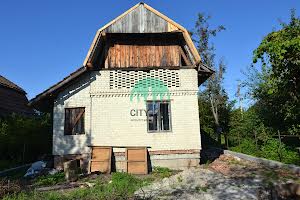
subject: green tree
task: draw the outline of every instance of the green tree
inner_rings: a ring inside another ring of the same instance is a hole
[[[281,23],[281,27],[280,30],[269,33],[262,41],[259,46],[254,52],[253,64],[260,61],[262,68],[260,72],[256,70],[251,75],[248,86],[250,86],[251,93],[257,101],[256,105],[259,107],[260,116],[264,119],[264,123],[275,130],[278,130],[286,132],[290,130],[290,133],[295,134],[299,134],[300,110],[300,39],[300,21],[299,17],[296,17],[295,10],[291,10],[290,23]]]
[[[225,30],[225,27],[221,25],[216,28],[211,28],[209,24],[209,20],[211,17],[206,15],[202,13],[198,13],[198,18],[196,22],[194,31],[192,33],[193,39],[197,47],[203,63],[212,69],[216,72],[204,83],[204,90],[200,92],[199,98],[200,106],[200,121],[205,128],[211,132],[214,128],[215,137],[220,143],[220,135],[222,132],[224,133],[228,126],[228,122],[229,114],[228,110],[229,106],[227,93],[225,91],[223,87],[224,74],[226,69],[226,66],[223,59],[221,59],[216,68],[215,59],[215,49],[214,45],[211,41],[211,38],[216,36],[219,31]],[[208,104],[210,108],[209,112],[207,108]],[[202,109],[201,106],[205,106]]]

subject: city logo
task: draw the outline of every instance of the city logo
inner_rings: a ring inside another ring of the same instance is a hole
[[[167,86],[164,82],[159,79],[151,78],[146,78],[139,80],[134,86],[130,93],[130,100],[132,103],[135,97],[139,103],[142,97],[145,103],[150,95],[152,96],[152,100],[154,101],[159,100],[161,101],[166,100],[170,100],[170,94],[169,90]]]

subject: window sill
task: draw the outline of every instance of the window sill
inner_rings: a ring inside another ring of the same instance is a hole
[[[171,129],[170,131],[148,131],[146,132],[151,134],[154,133],[154,134],[157,133],[173,133]]]

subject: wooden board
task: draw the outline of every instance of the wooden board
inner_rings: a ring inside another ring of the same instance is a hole
[[[167,34],[159,36],[151,34],[148,34],[149,37],[143,37],[140,35],[132,35],[130,36],[126,34],[108,34],[109,40],[108,40],[104,50],[107,54],[104,61],[100,60],[100,58],[97,59],[100,66],[103,61],[105,68],[111,68],[146,67],[165,67],[169,66],[172,67],[176,66],[180,67],[181,53],[179,50],[180,44],[181,42],[179,34],[167,35]]]
[[[112,147],[92,147],[91,161],[90,166],[90,172],[94,172],[109,173],[111,172],[111,163],[112,151]]]
[[[148,172],[148,165],[147,152],[147,148],[145,147],[136,147],[131,148],[127,148],[126,151],[126,168],[128,173],[135,174],[147,174]]]

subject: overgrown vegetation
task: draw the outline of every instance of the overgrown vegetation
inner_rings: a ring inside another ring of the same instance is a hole
[[[54,185],[65,181],[65,174],[62,172],[60,172],[52,175],[48,175],[40,176],[35,179],[34,184],[36,186],[45,186]]]
[[[154,167],[153,172],[152,170],[152,174],[156,177],[161,178],[166,178],[171,176],[172,174],[173,176],[173,171],[168,168],[164,167]]]
[[[173,172],[167,168],[160,168],[153,173],[154,178],[148,177],[137,177],[133,175],[127,173],[123,173],[117,172],[112,174],[110,182],[106,179],[102,179],[101,176],[94,182],[96,186],[89,188],[77,188],[73,190],[65,191],[59,191],[43,192],[31,191],[29,192],[17,190],[18,191],[14,193],[10,193],[2,198],[5,200],[23,200],[27,199],[36,200],[44,199],[67,200],[84,199],[88,200],[99,199],[113,200],[126,199],[131,199],[133,196],[135,191],[144,186],[149,184],[158,177],[160,179],[165,176],[169,173]],[[64,174],[61,173],[57,175],[43,176],[37,179],[36,184],[41,185],[50,185],[58,183],[61,179]]]
[[[13,115],[4,118],[0,118],[0,152],[4,152],[0,156],[0,170],[12,167],[19,165],[23,163],[28,163],[40,158],[43,154],[51,154],[52,138],[52,132],[51,120],[49,115],[34,116],[30,117],[21,116],[13,114]]]
[[[236,95],[237,99],[230,102],[224,89],[222,76],[225,71],[225,65],[220,61],[216,68],[215,55],[215,48],[210,38],[215,36],[220,30],[224,30],[224,26],[220,26],[215,29],[211,29],[208,22],[210,18],[203,14],[199,14],[193,35],[204,63],[216,71],[215,75],[208,79],[200,93],[199,98],[199,108],[201,128],[202,133],[214,139],[220,146],[220,134],[224,135],[225,141],[225,147],[244,153],[290,164],[295,164],[300,165],[300,158],[296,148],[300,146],[300,103],[300,39],[300,19],[296,15],[296,11],[292,9],[290,22],[286,23],[281,23],[281,28],[268,34],[262,41],[258,48],[254,51],[252,67],[246,73],[247,79],[238,84]],[[245,98],[242,94],[242,89],[246,91],[246,97],[253,102],[246,110],[240,104],[236,109],[233,105],[240,102]],[[218,119],[216,122],[216,111]]]

